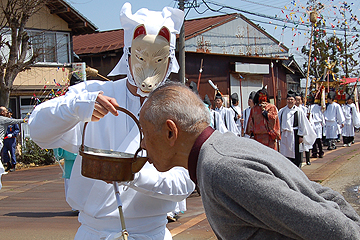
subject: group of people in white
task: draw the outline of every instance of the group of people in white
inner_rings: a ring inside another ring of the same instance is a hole
[[[355,130],[360,128],[360,123],[359,112],[356,107],[353,93],[346,94],[346,102],[341,105],[336,102],[336,91],[329,91],[326,96],[327,102],[325,107],[321,107],[320,96],[315,96],[311,93],[307,98],[307,103],[305,107],[303,97],[301,93],[290,90],[287,95],[287,105],[278,111],[278,115],[280,126],[281,140],[278,141],[279,151],[301,168],[303,151],[306,159],[306,164],[311,165],[310,158],[322,158],[324,154],[323,146],[327,146],[327,150],[331,150],[336,149],[336,142],[340,142],[341,135],[344,147],[350,147],[354,142]],[[247,108],[243,110],[239,107],[239,100],[237,92],[231,95],[231,107],[224,107],[224,100],[220,93],[216,94],[214,102],[215,109],[211,108],[212,104],[206,95],[204,101],[211,111],[212,123],[213,128],[223,133],[229,131],[238,136],[251,137],[246,131],[251,110],[254,106],[254,98],[257,92],[253,91],[249,95]]]

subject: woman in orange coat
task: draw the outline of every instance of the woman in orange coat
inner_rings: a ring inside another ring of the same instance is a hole
[[[276,150],[276,146],[275,142],[280,139],[280,126],[278,116],[278,111],[275,105],[270,103],[266,89],[263,88],[257,92],[254,98],[254,102],[255,106],[251,110],[248,123],[246,130],[246,134],[250,135],[257,141],[267,146]]]

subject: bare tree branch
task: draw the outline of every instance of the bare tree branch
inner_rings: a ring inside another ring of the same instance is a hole
[[[3,51],[7,47],[9,50],[8,56],[0,56],[0,105],[4,105],[7,106],[9,100],[8,99],[13,83],[18,73],[24,70],[29,66],[34,63],[39,54],[35,54],[28,60],[26,60],[29,44],[29,40],[30,38],[25,29],[25,27],[30,17],[42,9],[48,0],[6,0],[0,2],[0,46]],[[5,36],[9,34],[12,36],[10,41]]]

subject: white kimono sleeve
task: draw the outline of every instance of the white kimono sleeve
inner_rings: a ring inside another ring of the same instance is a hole
[[[302,111],[298,111],[299,122],[299,126],[298,135],[303,137],[303,143],[306,145],[310,145],[312,146],[315,141],[317,137],[316,133],[315,132],[311,126],[309,121],[306,117],[304,113]]]
[[[343,112],[343,110],[342,110],[340,105],[338,103],[336,106],[336,118],[337,124],[341,125],[342,124],[345,122],[345,118]]]
[[[81,83],[70,88],[66,95],[55,98],[40,104],[33,111],[29,119],[29,129],[31,138],[40,146],[44,148],[55,148],[60,147],[66,150],[74,153],[77,152],[81,142],[80,122],[90,121],[94,107],[95,101],[99,93],[100,92],[89,92],[85,90],[85,83]]]
[[[352,113],[352,119],[353,127],[358,128],[360,128],[360,120],[359,113],[356,108],[355,104],[353,104],[351,105]]]
[[[126,183],[121,183],[126,185],[143,194],[157,198],[171,201],[175,202],[179,202],[186,198],[193,192],[195,188],[195,184],[191,180],[188,172],[185,168],[179,167],[175,167],[166,172],[159,172],[152,166],[147,162],[140,172],[136,173],[135,179],[133,181]]]

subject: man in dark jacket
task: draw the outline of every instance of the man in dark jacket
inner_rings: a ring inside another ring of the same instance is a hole
[[[8,125],[6,133],[4,138],[3,145],[4,143],[3,150],[3,163],[6,163],[7,165],[6,171],[10,171],[11,172],[15,171],[16,161],[16,138],[20,132],[19,125],[17,124],[11,124],[13,125]],[[12,109],[8,107],[8,117],[12,119]],[[9,154],[10,152],[10,156],[9,158]]]

